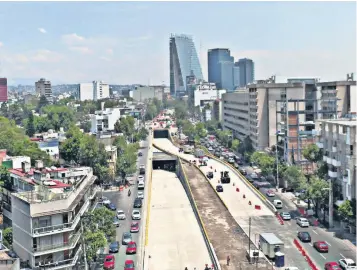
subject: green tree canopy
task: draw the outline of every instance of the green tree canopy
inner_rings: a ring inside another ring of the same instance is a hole
[[[348,200],[345,200],[338,208],[338,212],[342,219],[346,221],[353,217],[353,210],[351,204],[352,203]]]
[[[262,152],[254,152],[251,156],[250,160],[255,163],[258,164],[262,171],[262,174],[266,176],[271,175],[273,174],[275,165],[276,164],[275,159],[274,157],[269,155],[269,154]]]
[[[305,176],[299,167],[295,166],[288,166],[283,173],[283,177],[287,182],[290,188],[297,189],[306,187],[306,178]]]
[[[311,144],[304,148],[303,151],[303,156],[309,161],[313,163],[315,163],[321,160],[322,158],[322,152],[319,147],[315,144]]]

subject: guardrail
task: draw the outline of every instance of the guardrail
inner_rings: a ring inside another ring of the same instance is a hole
[[[230,167],[235,174],[240,178],[244,180],[243,182],[245,183],[247,187],[260,197],[264,204],[276,214],[277,213],[277,209],[275,207],[259,190],[251,183],[250,183],[248,179],[243,175],[233,166],[227,162],[220,159],[211,154],[206,148],[200,145],[198,146],[205,151],[207,156],[225,165]]]
[[[181,158],[178,158],[178,176],[184,188],[189,200],[192,207],[200,228],[202,234],[208,251],[213,265],[215,270],[220,270],[221,268],[216,255],[205,228],[201,217],[198,211],[198,208],[196,203],[193,197],[191,188],[188,182],[187,177],[182,165]],[[159,150],[164,151],[164,150],[158,148]]]

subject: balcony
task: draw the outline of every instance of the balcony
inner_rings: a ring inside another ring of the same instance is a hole
[[[343,178],[343,182],[349,184],[350,184],[350,177],[348,175],[344,175]]]
[[[340,167],[341,165],[341,161],[335,160],[337,159],[332,159],[332,165],[336,167]]]
[[[321,142],[316,142],[316,145],[321,149],[325,148],[324,147],[324,144]]]
[[[331,178],[337,178],[338,176],[338,172],[332,171],[329,170],[328,172],[328,176]]]
[[[335,153],[337,152],[337,147],[335,146],[332,147],[332,152]]]
[[[331,158],[327,156],[323,156],[323,161],[324,161],[328,164],[332,164],[332,159]]]
[[[78,260],[82,253],[82,251],[81,247],[79,247],[74,256],[71,258],[65,260],[54,262],[51,260],[42,262],[36,265],[33,269],[36,270],[40,270],[44,269],[49,270],[56,270],[68,268],[72,267],[76,265]]]
[[[59,252],[65,250],[69,250],[75,248],[80,238],[81,235],[78,231],[78,233],[71,237],[69,241],[65,243],[63,243],[48,245],[43,246],[35,247],[33,249],[34,256],[40,256],[45,254]]]

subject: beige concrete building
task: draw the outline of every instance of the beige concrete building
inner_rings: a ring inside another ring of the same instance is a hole
[[[356,171],[357,162],[356,158],[357,144],[357,136],[356,132],[357,128],[357,119],[355,114],[354,117],[329,120],[321,120],[317,122],[317,145],[324,151],[323,160],[329,165],[328,176],[333,182],[333,186],[334,202],[338,204],[346,199],[350,200],[356,197],[356,180],[357,176]]]
[[[40,96],[45,96],[48,101],[51,102],[53,101],[53,97],[52,93],[51,82],[49,81],[47,81],[43,78],[40,79],[40,80],[35,83],[36,93]]]

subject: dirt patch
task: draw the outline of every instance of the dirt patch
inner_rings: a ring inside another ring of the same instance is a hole
[[[205,227],[206,231],[216,253],[218,259],[223,270],[234,270],[273,269],[270,264],[263,260],[256,265],[249,264],[248,260],[246,257],[246,250],[248,250],[249,240],[248,236],[243,231],[220,200],[215,192],[205,178],[198,169],[192,166],[183,161],[183,168],[188,178],[189,183],[200,214]],[[229,266],[226,265],[226,259],[229,254],[231,260]]]

